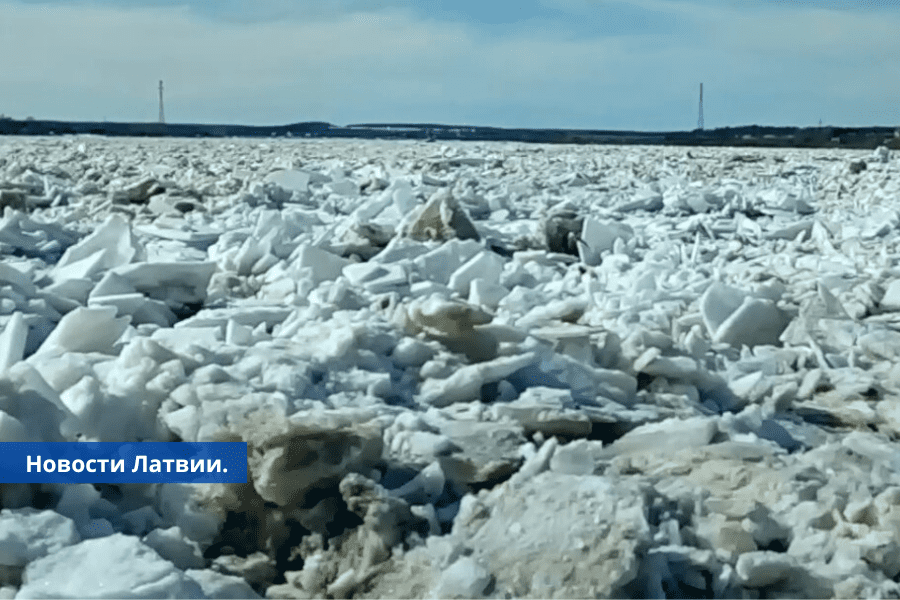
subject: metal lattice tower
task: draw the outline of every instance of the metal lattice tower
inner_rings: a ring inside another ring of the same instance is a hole
[[[700,83],[700,91],[699,106],[698,129],[704,129],[703,104],[703,85],[704,84]]]
[[[163,82],[161,79],[159,82],[159,123],[165,123],[163,103]]]

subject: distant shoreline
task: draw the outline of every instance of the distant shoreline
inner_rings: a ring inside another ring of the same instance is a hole
[[[218,138],[225,137],[284,137],[442,140],[497,141],[534,143],[761,147],[873,149],[883,145],[900,150],[900,129],[894,127],[851,128],[847,127],[783,127],[747,126],[678,132],[651,132],[596,130],[506,128],[428,124],[367,124],[339,126],[324,122],[308,122],[276,126],[96,122],[60,121],[0,118],[0,135],[64,135],[91,134],[109,136],[188,137]]]

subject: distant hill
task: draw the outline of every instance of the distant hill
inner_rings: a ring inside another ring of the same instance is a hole
[[[440,140],[506,141],[545,143],[677,145],[705,146],[810,147],[873,149],[882,145],[900,149],[900,129],[893,127],[848,128],[836,127],[768,127],[755,125],[680,132],[656,132],[596,130],[505,128],[459,125],[400,123],[381,124],[373,123],[338,126],[325,122],[303,122],[279,126],[90,122],[58,121],[30,119],[22,120],[0,117],[0,135],[46,135],[91,134],[113,136],[192,137],[287,137],[409,139]]]

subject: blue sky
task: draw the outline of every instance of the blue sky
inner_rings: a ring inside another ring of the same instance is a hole
[[[697,126],[699,83],[704,83],[704,120],[707,128],[753,124],[810,126],[819,123],[847,126],[900,126],[900,4],[886,1],[628,0],[188,0],[0,0],[0,112],[10,116],[76,120],[155,121],[158,114],[158,80],[164,80],[166,117],[169,122],[198,123],[280,124],[318,120],[339,124],[367,122],[428,122],[515,127],[657,130],[691,130]]]

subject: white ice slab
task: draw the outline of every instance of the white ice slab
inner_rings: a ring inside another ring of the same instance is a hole
[[[438,407],[447,406],[455,402],[479,400],[480,396],[479,392],[482,385],[498,381],[520,369],[534,363],[536,359],[535,354],[524,354],[516,357],[502,357],[488,362],[467,366],[459,369],[447,379],[429,379],[423,383],[421,393],[421,401],[426,404]]]
[[[617,238],[628,239],[634,235],[632,228],[627,225],[614,221],[603,221],[590,217],[584,220],[581,233],[581,242],[578,247],[581,260],[586,264],[594,266],[600,264],[600,256],[604,252],[613,250],[614,244]]]
[[[467,296],[469,292],[469,286],[474,279],[479,278],[490,284],[497,284],[505,262],[502,257],[491,251],[483,250],[466,262],[453,272],[448,281],[448,286],[462,296]]]
[[[264,181],[273,183],[286,190],[302,192],[307,192],[310,181],[310,174],[304,171],[292,170],[279,170],[268,174],[264,179]]]
[[[86,591],[93,590],[93,597],[120,598],[133,596],[137,591],[145,597],[162,598],[199,598],[203,595],[200,585],[135,537],[118,533],[107,537],[84,541],[29,563],[23,575],[23,583],[16,598],[84,597]]]
[[[23,356],[28,333],[28,329],[23,316],[22,312],[15,312],[7,322],[0,336],[0,374],[3,374],[11,366],[21,360]]]
[[[447,283],[451,274],[457,269],[481,250],[482,246],[478,242],[471,240],[452,240],[414,259],[413,263],[422,277],[441,283]]]
[[[900,278],[889,283],[883,297],[880,303],[881,307],[886,310],[896,311],[900,311]]]
[[[298,268],[310,268],[313,282],[316,284],[326,281],[333,280],[340,276],[343,268],[351,263],[347,260],[329,252],[309,245],[301,245],[296,254],[296,259],[294,263]]]
[[[752,347],[759,345],[779,345],[779,338],[786,328],[790,319],[770,300],[747,297],[742,303],[719,327],[713,336],[713,341],[727,343],[737,347],[746,346]]]
[[[113,214],[108,217],[100,227],[64,253],[57,264],[57,270],[87,258],[99,251],[103,251],[103,258],[97,266],[101,269],[108,269],[118,266],[127,264],[140,257],[142,250],[137,241],[133,239],[130,225],[121,215]]]
[[[17,291],[29,297],[35,295],[36,288],[29,275],[7,264],[0,263],[0,285],[10,284]]]
[[[217,267],[213,262],[188,262],[176,263],[156,262],[152,263],[142,262],[123,266],[112,269],[106,274],[92,294],[92,297],[125,293],[137,291],[154,299],[163,301],[171,307],[189,304],[202,303],[206,296],[208,284]],[[125,286],[112,287],[113,280],[124,282]]]
[[[39,510],[29,507],[17,509],[3,509],[0,513],[0,564],[9,567],[22,567],[36,560],[57,552],[81,541],[73,521],[52,510]]]
[[[112,347],[129,325],[130,317],[115,318],[117,311],[115,307],[99,307],[97,308],[78,308],[64,316],[57,326],[44,341],[36,353],[55,352],[91,352],[112,353]]]
[[[111,306],[116,307],[118,316],[130,315],[131,319],[131,324],[136,326],[142,324],[154,324],[164,327],[170,327],[177,321],[177,317],[164,302],[149,298],[139,293],[98,296],[90,299],[88,307]]]
[[[480,277],[476,277],[470,283],[468,301],[472,304],[486,307],[494,310],[500,302],[510,291],[503,286],[486,280]]]

